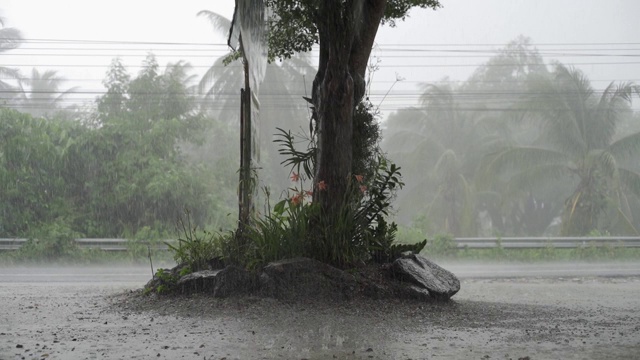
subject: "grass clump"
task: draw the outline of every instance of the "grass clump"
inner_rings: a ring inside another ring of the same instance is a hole
[[[212,260],[218,258],[222,255],[222,250],[223,236],[204,230],[198,229],[196,225],[192,224],[189,211],[185,210],[186,221],[181,217],[178,218],[178,228],[182,231],[182,236],[177,239],[177,243],[165,242],[169,249],[173,254],[174,260],[183,267],[192,271],[196,271],[208,269]]]

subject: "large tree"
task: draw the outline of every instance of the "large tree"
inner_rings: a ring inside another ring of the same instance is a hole
[[[352,167],[352,149],[353,115],[365,92],[365,74],[372,47],[380,24],[387,22],[393,25],[396,19],[404,19],[412,7],[435,8],[441,6],[437,0],[266,0],[274,15],[269,19],[270,31],[269,44],[271,57],[290,57],[293,53],[310,50],[314,44],[319,44],[319,58],[318,71],[313,83],[311,102],[313,106],[318,149],[316,163],[314,201],[319,202],[325,213],[334,212],[343,204]]]

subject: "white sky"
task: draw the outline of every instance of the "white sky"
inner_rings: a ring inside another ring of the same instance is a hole
[[[529,36],[542,53],[553,50],[556,55],[545,57],[546,62],[556,59],[568,64],[587,63],[576,66],[585,71],[596,88],[603,88],[611,81],[640,81],[640,32],[636,26],[640,12],[640,0],[440,0],[445,7],[437,11],[414,9],[407,21],[395,28],[381,27],[377,40],[381,48],[373,53],[381,59],[380,70],[375,74],[372,88],[374,101],[380,101],[393,84],[396,74],[406,80],[396,84],[381,108],[387,113],[396,108],[412,104],[417,99],[418,83],[437,81],[447,76],[454,80],[465,80],[487,57],[467,57],[475,53],[428,52],[424,51],[410,53],[384,49],[452,50],[495,50],[520,35]],[[215,35],[207,20],[195,16],[198,11],[208,9],[231,18],[234,0],[162,0],[2,0],[0,11],[8,26],[20,29],[26,39],[116,41],[112,44],[88,44],[84,42],[64,45],[78,50],[60,50],[61,44],[24,43],[23,48],[1,55],[0,64],[7,66],[19,66],[26,74],[34,66],[40,70],[55,69],[68,80],[67,87],[78,86],[90,93],[104,90],[100,83],[112,58],[121,55],[133,76],[147,51],[154,52],[163,67],[168,61],[187,60],[200,74],[213,60],[213,56],[224,54],[226,38]],[[168,43],[216,43],[222,45],[214,46],[147,44],[151,42]],[[557,54],[583,48],[578,57],[566,57]],[[146,44],[122,44],[122,42],[142,42]],[[89,53],[86,48],[99,49]]]

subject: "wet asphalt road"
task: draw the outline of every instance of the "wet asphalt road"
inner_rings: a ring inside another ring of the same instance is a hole
[[[640,263],[636,262],[608,263],[558,263],[524,264],[450,263],[444,262],[439,264],[455,274],[461,279],[542,278],[593,277],[617,277],[640,276]],[[44,283],[57,282],[74,283],[89,282],[93,283],[102,282],[117,283],[142,286],[151,278],[151,268],[147,266],[116,265],[118,266],[91,266],[87,267],[69,266],[54,267],[50,266],[34,266],[0,267],[0,283]]]
[[[440,263],[461,279],[462,287],[452,303],[444,305],[384,302],[360,303],[337,307],[329,306],[284,305],[274,301],[257,299],[219,303],[206,297],[141,301],[128,295],[128,291],[141,288],[152,275],[148,266],[52,267],[0,267],[0,360],[17,359],[245,359],[509,359],[640,359],[640,263],[621,263],[539,264],[478,264]]]

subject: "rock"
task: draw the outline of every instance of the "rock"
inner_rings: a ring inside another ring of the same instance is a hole
[[[334,301],[349,300],[359,297],[379,299],[391,298],[414,299],[422,301],[447,300],[459,290],[460,284],[455,275],[434,264],[425,258],[411,253],[406,253],[391,264],[371,264],[345,271],[309,258],[293,258],[270,263],[257,273],[233,265],[215,270],[203,270],[180,277],[182,265],[172,269],[164,269],[147,284],[145,292],[157,294],[179,293],[188,294],[199,293],[208,294],[214,297],[226,297],[234,295],[261,295],[292,302],[314,300],[330,300]]]
[[[264,295],[280,299],[294,301],[300,299],[320,299],[343,300],[351,298],[358,289],[358,283],[353,275],[313,259],[300,257],[270,263],[264,267],[259,279],[261,290]]]
[[[207,293],[215,297],[227,297],[231,295],[246,294],[250,293],[255,290],[257,281],[255,275],[244,269],[234,266],[228,266],[223,269],[198,271],[184,276],[178,280],[177,285],[181,292],[186,294],[197,293]]]
[[[395,260],[392,265],[392,271],[395,277],[412,284],[408,289],[423,294],[427,291],[429,296],[437,300],[448,300],[460,290],[460,281],[454,274],[432,262],[423,256],[414,254],[405,255]]]

